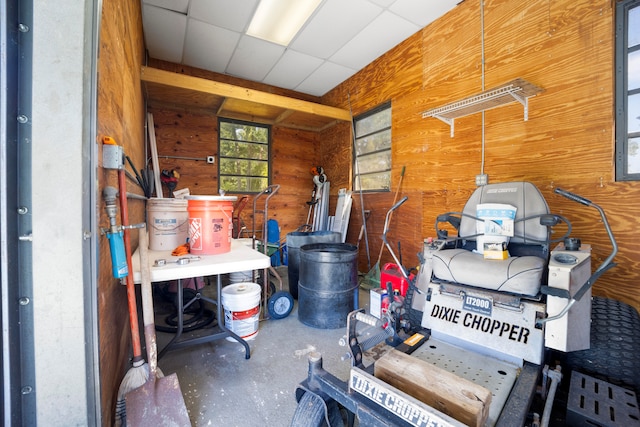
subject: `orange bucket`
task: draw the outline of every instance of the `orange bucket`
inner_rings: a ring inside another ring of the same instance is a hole
[[[230,251],[233,224],[232,226],[233,203],[238,199],[234,196],[186,196],[188,203],[187,207],[189,219],[189,237],[190,253],[197,255],[213,255],[225,253]]]

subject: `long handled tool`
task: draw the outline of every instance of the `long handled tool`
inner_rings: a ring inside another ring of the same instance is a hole
[[[141,228],[139,236],[139,248],[141,272],[141,290],[143,310],[144,331],[149,365],[149,378],[142,386],[126,394],[127,420],[127,426],[191,426],[187,410],[176,373],[166,376],[160,376],[157,367],[157,345],[155,329],[152,289],[148,256],[148,237],[146,228]]]
[[[119,198],[125,250],[128,267],[128,274],[126,277],[126,283],[129,317],[132,341],[133,357],[133,365],[125,375],[118,390],[116,405],[116,414],[115,425],[124,425],[126,417],[126,408],[125,395],[130,391],[144,384],[148,378],[148,367],[143,358],[141,349],[139,329],[135,288],[133,277],[133,270],[131,256],[130,231],[128,215],[128,209],[126,191],[126,177],[124,169],[118,169],[118,176]]]
[[[383,252],[385,245],[383,241],[380,248],[379,255],[375,264],[369,271],[365,276],[364,283],[365,283],[374,288],[379,287],[380,283],[380,276],[381,272],[380,267],[380,263]],[[392,206],[396,204],[397,200],[401,187],[406,168],[407,167],[403,166],[401,172],[400,178],[398,184],[393,201]]]

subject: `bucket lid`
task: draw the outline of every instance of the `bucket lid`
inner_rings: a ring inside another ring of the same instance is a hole
[[[165,206],[169,206],[186,207],[188,203],[187,200],[182,199],[170,198],[150,198],[146,201],[148,206],[158,206],[156,207]]]
[[[258,295],[261,291],[261,288],[259,284],[248,282],[237,283],[228,285],[222,288],[222,292],[223,296],[238,296],[251,295],[257,293]]]
[[[190,196],[185,196],[185,199],[190,200],[213,201],[235,201],[237,200],[237,196],[225,196],[205,195],[188,195]]]

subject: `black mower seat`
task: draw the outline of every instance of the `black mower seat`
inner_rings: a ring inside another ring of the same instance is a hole
[[[486,260],[482,254],[463,249],[452,249],[435,252],[433,256],[433,273],[438,279],[487,289],[524,295],[534,296],[539,293],[545,268],[545,260],[536,256],[520,256],[510,257],[505,260]]]
[[[540,223],[540,217],[549,213],[549,208],[539,189],[529,182],[508,182],[485,185],[476,189],[467,202],[460,217],[458,233],[458,248],[441,250],[433,254],[433,274],[436,278],[450,282],[493,290],[531,296],[535,296],[539,293],[547,269],[549,254],[549,227]],[[477,217],[477,208],[484,204],[500,204],[516,208],[513,236],[507,239],[510,256],[506,259],[487,259],[475,249],[487,237],[477,232],[484,227],[484,220]]]

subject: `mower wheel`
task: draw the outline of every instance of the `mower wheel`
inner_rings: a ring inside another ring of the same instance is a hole
[[[565,356],[565,365],[569,368],[597,378],[635,391],[640,397],[640,316],[634,307],[613,299],[598,297],[592,299],[591,349],[568,353]]]
[[[328,427],[325,417],[325,406],[322,401],[322,398],[310,392],[306,392],[301,398],[299,402],[290,425],[292,427]],[[341,415],[336,400],[329,400],[326,404],[327,411],[331,427],[338,426],[344,426],[344,422]]]
[[[268,311],[271,318],[276,319],[281,319],[287,317],[291,312],[293,308],[293,298],[289,292],[285,291],[280,291],[274,293],[268,300]]]

